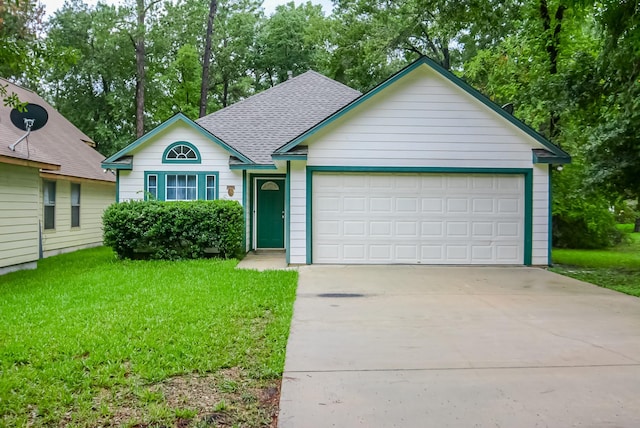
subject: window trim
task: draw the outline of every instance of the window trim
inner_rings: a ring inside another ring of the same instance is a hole
[[[144,171],[144,188],[145,200],[148,200],[148,177],[153,175],[157,176],[157,200],[162,201],[166,201],[166,175],[196,175],[197,185],[197,200],[206,200],[206,176],[213,176],[215,181],[214,186],[214,200],[219,199],[220,195],[219,188],[220,184],[218,171]]]
[[[218,199],[218,176],[214,174],[206,174],[204,177],[204,183],[203,183],[205,191],[205,200],[214,200]],[[208,186],[208,182],[207,182],[209,177],[213,177],[214,179],[214,184],[213,189],[214,195],[213,199],[209,199],[208,196],[208,192],[207,192],[210,187]]]
[[[70,194],[71,216],[71,228],[80,228],[81,222],[81,184],[72,182],[70,184]],[[78,203],[74,204],[73,192],[74,186],[77,186],[78,192]],[[74,225],[74,210],[77,206],[77,225]]]
[[[159,181],[158,174],[145,174],[145,185],[144,200],[158,200],[158,189]],[[151,192],[149,189],[151,186],[149,186],[149,180],[151,177],[155,177],[155,186],[153,186],[155,188],[155,192]],[[153,198],[150,197],[152,196]]]
[[[56,202],[57,182],[53,180],[43,180],[43,192],[42,196],[43,206],[43,228],[46,232],[48,230],[50,231],[56,229]],[[50,197],[48,201],[45,198],[45,193],[47,185],[52,185],[53,193],[53,202]],[[47,207],[53,207],[52,212],[52,227],[47,227]]]
[[[163,153],[162,158],[162,164],[201,164],[201,156],[199,151],[195,145],[186,141],[177,141],[167,146]],[[196,159],[171,159],[167,158],[170,151],[179,146],[185,146],[193,150],[196,155]]]

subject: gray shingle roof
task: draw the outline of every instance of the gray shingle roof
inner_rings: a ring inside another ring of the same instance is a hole
[[[105,157],[84,142],[92,139],[84,134],[36,93],[16,85],[4,79],[0,79],[0,84],[8,85],[7,91],[16,93],[22,102],[34,103],[44,107],[48,114],[48,122],[42,129],[32,132],[26,141],[21,142],[12,152],[8,147],[26,133],[13,126],[10,120],[10,107],[5,106],[0,101],[0,155],[21,160],[31,160],[60,166],[60,170],[46,170],[45,172],[59,175],[111,182],[115,182],[115,178],[112,173],[105,174],[101,167],[101,162]]]
[[[258,164],[272,164],[271,154],[278,148],[304,132],[361,95],[361,93],[314,71],[308,71],[296,77],[223,109],[196,120],[198,124]]]

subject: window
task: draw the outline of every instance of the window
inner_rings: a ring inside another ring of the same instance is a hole
[[[44,229],[55,229],[55,213],[56,191],[56,182],[52,181],[43,181],[43,191],[44,213]]]
[[[156,175],[148,175],[147,178],[147,199],[153,200],[157,200],[158,198],[158,176]]]
[[[216,198],[216,194],[215,189],[216,191],[215,182],[215,176],[213,175],[207,175],[206,178],[206,200],[215,200]]]
[[[191,200],[197,200],[197,175],[166,174],[166,201]]]
[[[174,143],[167,147],[164,152],[162,162],[165,163],[201,163],[201,158],[198,149],[193,144],[183,141]]]
[[[80,184],[76,183],[71,183],[71,227],[80,227]]]
[[[219,197],[219,173],[215,171],[145,171],[144,176],[144,189],[145,199],[164,201],[214,200]]]

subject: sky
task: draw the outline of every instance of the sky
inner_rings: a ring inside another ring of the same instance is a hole
[[[39,1],[45,6],[45,12],[47,16],[51,16],[53,12],[62,7],[65,0],[43,0]],[[275,11],[276,6],[287,3],[292,0],[263,0],[263,7],[266,14],[269,15]],[[332,11],[332,4],[331,0],[310,0],[314,4],[321,4],[326,15]],[[122,2],[122,0],[102,0],[110,4],[117,4]],[[84,0],[85,3],[92,5],[96,4],[98,0]],[[293,0],[298,5],[306,1],[301,0]]]

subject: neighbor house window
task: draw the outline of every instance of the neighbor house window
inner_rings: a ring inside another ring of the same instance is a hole
[[[171,144],[164,150],[162,162],[165,163],[201,163],[201,159],[200,154],[196,146],[187,142],[182,141]]]
[[[197,175],[166,174],[166,201],[195,200],[197,199]]]
[[[147,178],[147,193],[148,199],[153,200],[157,200],[158,198],[158,176],[156,175],[148,175]]]
[[[76,183],[71,183],[71,227],[80,227],[80,184]]]
[[[216,199],[216,177],[213,175],[207,175],[206,178],[206,200],[212,200]]]
[[[55,229],[55,214],[56,192],[56,181],[43,181],[43,191],[44,213],[44,229]]]

